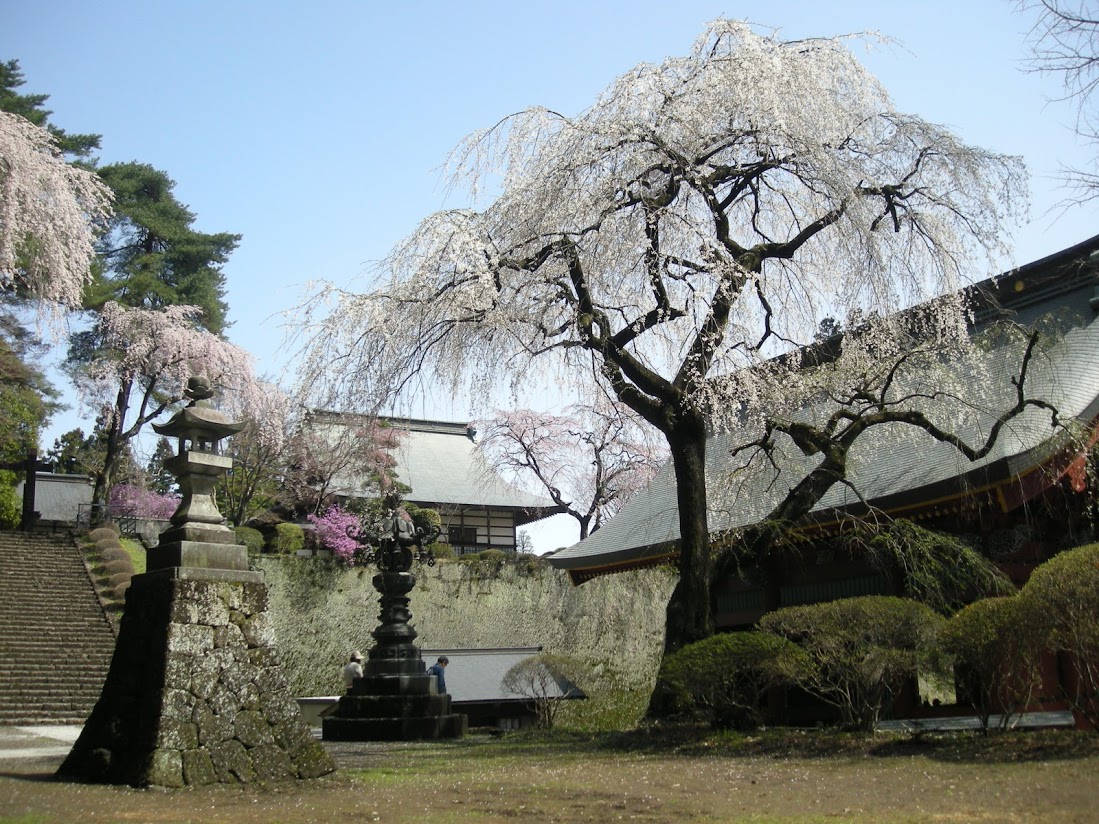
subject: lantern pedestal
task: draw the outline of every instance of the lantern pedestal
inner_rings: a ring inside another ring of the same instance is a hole
[[[375,560],[381,570],[371,579],[380,596],[379,626],[371,633],[377,643],[368,653],[368,660],[363,666],[364,676],[356,680],[346,694],[341,697],[333,714],[323,719],[322,735],[325,740],[358,741],[383,741],[458,738],[465,734],[468,724],[467,715],[452,713],[451,696],[437,693],[437,678],[427,673],[418,647],[413,644],[417,634],[410,622],[409,594],[416,584],[415,576],[409,571],[414,557],[421,557],[411,549],[419,545],[422,537],[411,532],[409,525],[395,514],[385,519]],[[433,556],[425,552],[424,557],[433,563]]]
[[[147,573],[133,576],[110,669],[101,695],[58,775],[91,782],[176,787],[217,783],[242,783],[316,777],[334,771],[334,762],[303,721],[277,654],[262,573],[249,570],[246,548],[236,544],[234,532],[225,525],[213,499],[213,482],[233,465],[230,458],[216,454],[217,441],[242,428],[225,420],[218,411],[195,404],[209,397],[208,386],[191,392],[194,402],[157,431],[180,438],[179,454],[164,463],[178,477],[183,499],[158,545],[147,552]]]

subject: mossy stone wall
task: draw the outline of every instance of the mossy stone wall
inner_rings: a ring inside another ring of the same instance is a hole
[[[471,648],[542,646],[548,652],[579,657],[589,662],[604,681],[628,690],[651,690],[663,646],[666,605],[675,580],[669,569],[642,570],[601,577],[574,588],[566,574],[533,557],[512,562],[443,562],[434,567],[416,567],[417,585],[411,595],[411,608],[420,648]],[[370,634],[378,622],[378,594],[372,586],[373,567],[347,569],[328,559],[263,555],[252,560],[265,574],[278,649],[294,695],[334,695],[343,691],[341,670],[352,650],[366,651],[374,644]]]

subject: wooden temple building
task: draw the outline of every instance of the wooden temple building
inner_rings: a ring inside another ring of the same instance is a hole
[[[735,578],[716,581],[713,589],[715,625],[720,631],[753,627],[765,612],[781,607],[870,594],[901,594],[904,585],[839,538],[847,524],[868,518],[905,519],[957,536],[992,560],[1019,586],[1036,566],[1061,550],[1094,541],[1097,483],[1093,455],[1099,411],[1099,236],[971,287],[976,336],[1005,320],[1041,332],[1040,344],[1026,374],[1025,391],[1057,408],[1056,424],[1049,411],[1031,408],[1003,429],[992,452],[975,463],[916,427],[885,427],[865,433],[849,457],[849,484],[835,484],[796,531],[797,548],[768,571],[766,587]],[[670,463],[606,525],[587,539],[553,554],[548,560],[578,584],[602,574],[675,562],[679,529],[674,476]],[[753,432],[716,433],[707,445],[709,528],[716,541],[762,519],[815,461],[790,448],[774,467],[761,461],[747,470],[732,448],[755,438]],[[954,385],[964,387],[963,401],[977,411],[955,432],[971,443],[982,443],[991,420],[1013,405],[1020,358],[1018,345],[998,345],[993,334],[973,357],[981,362],[953,361],[947,364]]]

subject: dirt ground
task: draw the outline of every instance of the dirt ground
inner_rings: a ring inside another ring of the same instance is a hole
[[[648,746],[601,740],[494,739],[471,737],[461,742],[387,745],[355,743],[329,744],[341,771],[320,780],[265,786],[195,788],[175,791],[63,783],[52,779],[61,755],[9,756],[0,761],[0,822],[26,824],[65,822],[231,822],[235,824],[297,824],[301,822],[603,822],[1027,822],[1099,822],[1099,745],[1089,739],[1071,745],[1049,744],[1036,738],[997,747],[897,741],[851,743],[839,738],[820,744],[695,742],[685,746]]]

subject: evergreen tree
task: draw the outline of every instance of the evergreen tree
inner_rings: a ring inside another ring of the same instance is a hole
[[[222,233],[208,234],[193,229],[195,215],[172,194],[175,184],[165,173],[145,164],[131,162],[108,165],[98,172],[114,193],[116,213],[99,246],[102,271],[87,293],[87,308],[97,310],[110,299],[126,307],[152,309],[181,305],[195,305],[203,311],[201,326],[214,334],[221,334],[226,327],[225,279],[221,269],[241,239],[239,234]]]
[[[176,454],[168,438],[161,436],[158,440],[155,450],[146,467],[146,474],[148,481],[148,486],[150,490],[162,495],[177,492],[177,486],[175,476],[164,467],[164,462]]]
[[[0,462],[10,462],[24,459],[29,449],[37,449],[39,432],[59,406],[56,400],[58,393],[42,372],[32,365],[42,345],[10,312],[0,310]]]
[[[44,94],[21,94],[15,91],[26,83],[17,59],[12,59],[7,61],[0,61],[0,109],[21,116],[35,125],[47,129],[56,140],[60,149],[68,156],[88,161],[93,150],[100,149],[101,136],[96,134],[71,134],[48,122],[51,111],[43,107],[50,95]]]
[[[116,212],[99,245],[101,268],[85,295],[85,307],[99,316],[93,329],[72,337],[66,366],[85,395],[109,396],[103,465],[96,475],[95,502],[105,503],[111,484],[118,481],[115,471],[120,456],[149,420],[182,398],[180,382],[168,374],[200,352],[210,353],[212,348],[232,348],[224,340],[208,340],[222,334],[226,325],[225,280],[221,269],[241,237],[230,233],[205,234],[192,228],[196,216],[173,196],[174,183],[165,173],[145,164],[132,162],[108,165],[98,172],[114,193]],[[106,363],[132,361],[135,348],[147,353],[144,361],[116,370],[103,369]],[[174,307],[197,306],[199,313],[172,314]],[[107,376],[115,381],[113,389],[103,385]],[[158,346],[171,338],[172,346]]]

